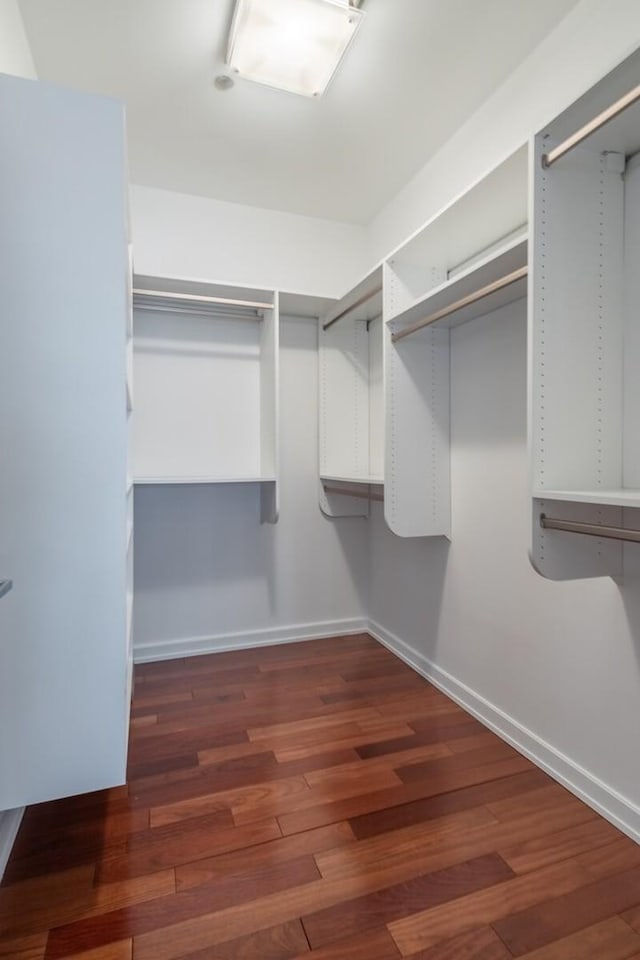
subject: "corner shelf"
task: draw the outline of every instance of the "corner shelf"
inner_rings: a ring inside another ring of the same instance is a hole
[[[319,319],[319,464],[320,468],[319,501],[322,512],[329,517],[369,516],[368,490],[360,500],[351,493],[327,495],[323,481],[341,484],[382,485],[384,465],[384,391],[383,380],[382,267],[377,267],[331,307],[330,311]]]

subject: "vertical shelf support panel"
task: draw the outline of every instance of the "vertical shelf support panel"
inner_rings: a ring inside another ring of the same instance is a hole
[[[623,287],[624,155],[578,147],[552,167],[543,167],[542,158],[555,144],[550,135],[540,134],[532,146],[533,196],[532,282],[529,306],[530,328],[530,433],[532,481],[534,494],[531,560],[535,569],[547,578],[559,580],[622,574],[622,550],[619,544],[539,528],[540,512],[553,514],[544,498],[544,491],[563,490],[605,490],[622,487],[623,357],[622,293]],[[556,516],[585,522],[620,524],[620,510],[612,506],[566,501],[556,505]]]
[[[274,309],[267,312],[262,322],[260,366],[261,454],[261,474],[266,475],[272,474],[276,477],[275,481],[262,483],[260,491],[261,505],[261,522],[274,524],[278,521],[280,505],[278,480],[279,472],[279,297],[277,291],[274,295]]]

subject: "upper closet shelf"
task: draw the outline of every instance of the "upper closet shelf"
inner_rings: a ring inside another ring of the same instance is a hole
[[[334,303],[330,310],[321,318],[321,328],[325,332],[341,321],[347,318],[351,321],[361,321],[369,324],[382,315],[382,267],[380,266],[368,275],[339,300]]]
[[[321,481],[356,484],[377,485],[384,485],[384,478],[379,475],[354,476],[338,475],[331,475],[322,473],[320,477]]]
[[[532,495],[535,499],[544,500],[551,500],[624,507],[640,507],[640,490],[624,488],[619,489],[593,490],[582,490],[534,489]]]
[[[336,302],[335,298],[317,295],[284,291],[279,291],[279,310],[281,318],[285,316],[294,318],[317,319],[327,313]]]
[[[436,324],[440,326],[451,327],[467,322],[523,297],[526,293],[527,273],[527,232],[525,227],[516,234],[497,244],[488,252],[460,270],[425,295],[417,298],[405,309],[390,318],[394,326],[393,341],[399,340],[424,328]]]
[[[230,319],[261,320],[274,311],[274,300],[272,291],[175,278],[161,278],[152,276],[136,275],[133,282],[133,309],[151,311],[155,313],[177,313],[185,315]]]

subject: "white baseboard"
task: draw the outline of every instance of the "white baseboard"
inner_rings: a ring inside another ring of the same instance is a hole
[[[0,812],[0,879],[1,881],[14,843],[18,832],[24,811],[24,807],[7,811]]]
[[[184,638],[139,645],[134,645],[134,662],[138,663],[188,657],[196,655],[287,643],[298,642],[319,638],[361,633],[369,631],[369,621],[365,618],[351,618],[342,620],[323,621],[250,631],[191,638]]]
[[[379,624],[371,621],[368,628],[371,635],[498,735],[510,744],[635,841],[640,843],[640,808],[539,737],[503,711],[434,663]]]

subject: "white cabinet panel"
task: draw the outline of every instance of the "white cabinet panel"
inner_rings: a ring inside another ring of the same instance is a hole
[[[4,76],[0,80],[0,125],[7,132],[0,155],[0,288],[2,292],[2,334],[0,366],[0,576],[13,579],[13,590],[0,600],[0,810],[112,785],[124,779],[127,735],[126,576],[126,344],[127,266],[123,111],[118,103]]]

